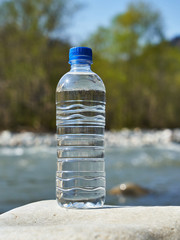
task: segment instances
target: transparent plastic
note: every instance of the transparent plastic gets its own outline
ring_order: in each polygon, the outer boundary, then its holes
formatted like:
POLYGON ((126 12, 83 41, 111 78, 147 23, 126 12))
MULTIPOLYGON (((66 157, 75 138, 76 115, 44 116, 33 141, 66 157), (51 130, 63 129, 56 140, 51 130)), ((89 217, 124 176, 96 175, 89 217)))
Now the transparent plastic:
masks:
POLYGON ((56 184, 56 197, 59 205, 63 207, 72 208, 91 208, 103 206, 105 199, 105 174, 104 151, 104 139, 105 117, 105 87, 102 80, 98 75, 91 71, 90 62, 86 61, 86 60, 70 61, 71 65, 71 70, 62 77, 57 85, 56 94, 56 114, 57 136, 57 161, 56 184))

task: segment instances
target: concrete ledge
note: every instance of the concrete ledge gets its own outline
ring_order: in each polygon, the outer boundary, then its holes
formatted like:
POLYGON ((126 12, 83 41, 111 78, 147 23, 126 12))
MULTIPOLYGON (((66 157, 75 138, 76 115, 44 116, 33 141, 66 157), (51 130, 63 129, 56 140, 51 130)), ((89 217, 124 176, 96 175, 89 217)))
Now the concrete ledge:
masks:
POLYGON ((81 210, 73 209, 63 209, 58 206, 55 200, 51 200, 49 201, 45 201, 37 202, 20 207, 0 215, 0 240, 33 240, 33 239, 37 240, 41 239, 46 240, 94 240, 149 240, 156 240, 160 239, 167 240, 180 240, 180 207, 116 207, 106 206, 101 209, 85 209, 81 210))

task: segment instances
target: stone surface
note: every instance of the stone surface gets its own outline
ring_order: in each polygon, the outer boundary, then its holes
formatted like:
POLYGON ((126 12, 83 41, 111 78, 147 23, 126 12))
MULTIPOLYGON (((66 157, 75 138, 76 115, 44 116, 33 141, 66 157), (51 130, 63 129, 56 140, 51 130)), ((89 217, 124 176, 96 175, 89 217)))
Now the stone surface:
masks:
POLYGON ((155 240, 161 239, 166 240, 180 240, 180 207, 116 207, 106 206, 101 209, 85 209, 81 210, 73 209, 63 209, 58 206, 55 200, 48 201, 37 202, 20 207, 0 215, 0 240, 41 240, 39 239, 48 240, 98 240, 155 240))

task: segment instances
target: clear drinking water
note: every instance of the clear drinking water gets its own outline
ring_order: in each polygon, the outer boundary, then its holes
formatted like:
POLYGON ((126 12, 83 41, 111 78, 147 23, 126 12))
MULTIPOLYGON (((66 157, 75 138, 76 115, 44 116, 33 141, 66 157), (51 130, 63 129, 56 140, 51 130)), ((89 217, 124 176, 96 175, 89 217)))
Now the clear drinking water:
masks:
POLYGON ((90 66, 91 62, 86 59, 79 60, 70 60, 71 66, 71 71, 64 75, 58 84, 56 92, 56 114, 57 136, 57 162, 56 185, 56 195, 59 205, 66 207, 85 208, 102 206, 105 200, 105 175, 104 152, 104 138, 105 116, 105 90, 103 82, 96 74, 91 71, 90 66))

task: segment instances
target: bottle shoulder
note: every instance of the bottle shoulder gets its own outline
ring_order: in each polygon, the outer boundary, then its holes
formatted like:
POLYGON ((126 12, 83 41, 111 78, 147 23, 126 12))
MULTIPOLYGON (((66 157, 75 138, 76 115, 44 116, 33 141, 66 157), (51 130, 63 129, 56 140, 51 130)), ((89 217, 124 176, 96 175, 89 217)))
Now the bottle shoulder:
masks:
POLYGON ((97 90, 106 92, 105 91, 105 87, 103 82, 101 78, 95 73, 91 71, 89 72, 72 72, 70 71, 63 75, 61 79, 59 81, 56 90, 56 92, 64 91, 83 90, 97 90))

